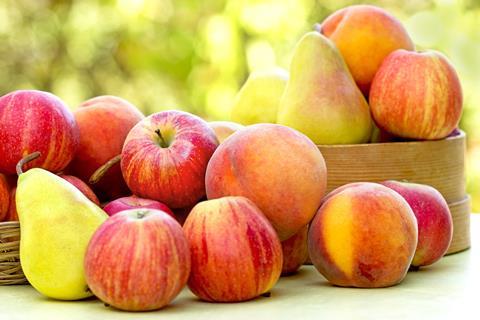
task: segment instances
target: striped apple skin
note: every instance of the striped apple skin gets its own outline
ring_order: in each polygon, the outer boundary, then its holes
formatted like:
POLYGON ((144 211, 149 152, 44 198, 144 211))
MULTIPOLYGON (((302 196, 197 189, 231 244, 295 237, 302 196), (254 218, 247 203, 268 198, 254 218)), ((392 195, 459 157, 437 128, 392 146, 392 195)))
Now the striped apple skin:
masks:
POLYGON ((390 189, 378 184, 370 183, 356 184, 333 195, 322 205, 309 227, 308 242, 308 248, 311 261, 320 273, 330 282, 335 285, 350 287, 384 287, 394 285, 402 281, 408 270, 416 249, 418 236, 417 223, 414 214, 406 201, 397 193, 390 189))
POLYGON ((85 269, 87 283, 90 289, 98 298, 116 308, 131 311, 143 311, 159 309, 171 302, 179 293, 187 282, 190 270, 190 255, 188 245, 180 225, 170 216, 162 211, 150 209, 134 209, 117 213, 100 226, 93 236, 88 246, 85 258, 85 269), (137 217, 139 213, 144 214, 143 218, 137 217))
POLYGON ((281 244, 272 226, 254 203, 243 197, 225 197, 199 203, 191 211, 183 227, 191 249, 192 269, 188 284, 190 290, 202 300, 221 302, 235 302, 249 300, 269 291, 277 282, 281 274, 283 258, 281 244))
POLYGON ((436 51, 414 52, 399 49, 387 56, 376 74, 372 83, 369 100, 373 117, 378 127, 397 136, 405 138, 426 140, 441 139, 449 135, 458 125, 461 116, 463 96, 460 81, 453 67, 444 55, 436 51))
POLYGON ((79 132, 73 114, 59 98, 50 93, 33 90, 19 90, 0 97, 0 172, 8 174, 16 174, 15 166, 23 157, 36 151, 42 153, 39 158, 30 162, 23 167, 24 171, 35 166, 54 172, 58 172, 64 169, 73 158, 79 143, 79 132))
POLYGON ((121 168, 123 176, 130 190, 139 197, 156 200, 166 204, 170 208, 182 208, 194 205, 206 194, 205 185, 205 174, 208 162, 219 143, 214 132, 205 121, 198 117, 185 112, 171 110, 152 114, 135 125, 127 136, 122 151, 121 168), (170 143, 168 147, 160 147, 157 129, 170 143))
POLYGON ((7 218, 10 200, 10 189, 6 176, 0 173, 0 221, 4 221, 7 218))

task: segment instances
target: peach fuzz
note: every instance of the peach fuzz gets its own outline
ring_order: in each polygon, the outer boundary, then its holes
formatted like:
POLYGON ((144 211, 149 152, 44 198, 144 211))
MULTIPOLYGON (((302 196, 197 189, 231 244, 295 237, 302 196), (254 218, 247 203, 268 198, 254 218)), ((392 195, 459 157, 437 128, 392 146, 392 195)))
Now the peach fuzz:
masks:
POLYGON ((319 28, 321 32, 335 43, 345 60, 356 83, 363 93, 368 96, 370 85, 377 71, 385 57, 393 51, 399 49, 414 50, 414 45, 407 32, 399 20, 384 10, 378 7, 370 5, 354 5, 342 9, 335 12, 325 19, 319 28))
POLYGON ((271 222, 278 234, 281 241, 286 240, 310 222, 319 207, 326 188, 327 171, 323 156, 313 142, 300 132, 285 126, 274 124, 255 124, 235 133, 221 144, 214 153, 208 165, 206 173, 206 189, 208 200, 225 196, 245 196, 254 202, 271 222))
POLYGON ((308 236, 308 246, 310 258, 317 269, 326 279, 334 285, 351 287, 363 287, 367 288, 391 286, 401 282, 407 273, 417 245, 418 234, 416 218, 408 203, 396 192, 384 186, 374 183, 356 183, 330 196, 323 204, 311 223, 308 236))

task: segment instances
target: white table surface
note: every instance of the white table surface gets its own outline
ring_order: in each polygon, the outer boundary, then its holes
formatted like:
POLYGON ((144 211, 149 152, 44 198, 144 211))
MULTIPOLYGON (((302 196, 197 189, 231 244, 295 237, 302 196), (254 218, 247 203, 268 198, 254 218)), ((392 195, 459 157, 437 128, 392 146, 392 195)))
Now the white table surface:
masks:
POLYGON ((415 272, 409 272, 403 282, 393 287, 378 289, 356 289, 331 286, 312 266, 303 266, 296 275, 281 278, 272 291, 270 297, 260 297, 251 301, 239 303, 207 303, 199 300, 185 288, 179 296, 166 308, 152 312, 136 313, 124 312, 105 307, 100 301, 93 298, 81 301, 69 302, 51 300, 40 295, 30 285, 0 286, 0 319, 182 319, 305 319, 442 319, 480 319, 480 232, 480 215, 473 214, 472 219, 472 249, 445 257, 435 264, 415 272))

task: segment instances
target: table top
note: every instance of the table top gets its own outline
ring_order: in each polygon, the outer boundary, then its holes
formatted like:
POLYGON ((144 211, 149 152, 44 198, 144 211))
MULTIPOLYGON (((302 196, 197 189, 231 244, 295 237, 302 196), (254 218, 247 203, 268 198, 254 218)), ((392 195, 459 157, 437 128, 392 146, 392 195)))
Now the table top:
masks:
POLYGON ((331 285, 311 266, 303 266, 297 274, 282 278, 273 289, 270 297, 260 297, 251 301, 239 303, 209 303, 200 301, 187 288, 168 306, 158 311, 139 313, 122 312, 106 306, 95 298, 73 302, 57 301, 43 297, 29 285, 7 286, 0 286, 1 319, 150 319, 293 319, 448 319, 456 318, 463 319, 479 319, 478 313, 480 280, 480 246, 476 244, 480 239, 480 215, 473 214, 471 223, 472 245, 471 249, 445 257, 433 265, 416 271, 409 272, 403 282, 393 287, 377 289, 361 289, 336 287, 331 285))

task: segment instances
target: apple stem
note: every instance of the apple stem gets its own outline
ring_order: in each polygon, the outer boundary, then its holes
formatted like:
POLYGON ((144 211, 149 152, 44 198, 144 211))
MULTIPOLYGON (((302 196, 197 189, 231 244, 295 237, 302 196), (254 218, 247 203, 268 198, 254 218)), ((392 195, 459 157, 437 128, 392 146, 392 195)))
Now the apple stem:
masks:
POLYGON ((37 151, 30 154, 29 154, 23 158, 17 163, 16 168, 17 175, 19 176, 24 173, 22 167, 29 162, 34 160, 40 157, 41 153, 38 151, 37 151))
POLYGON ((148 211, 140 210, 142 211, 138 211, 137 214, 137 218, 140 219, 144 218, 147 212, 148 211))
POLYGON ((165 140, 161 133, 160 129, 156 129, 155 132, 158 136, 160 140, 160 145, 163 149, 164 148, 168 147, 168 145, 165 140))
POLYGON ((118 154, 96 170, 91 176, 89 180, 89 184, 94 184, 101 180, 104 175, 105 175, 107 171, 121 160, 121 154, 118 154))

